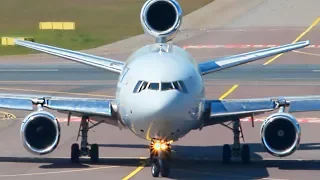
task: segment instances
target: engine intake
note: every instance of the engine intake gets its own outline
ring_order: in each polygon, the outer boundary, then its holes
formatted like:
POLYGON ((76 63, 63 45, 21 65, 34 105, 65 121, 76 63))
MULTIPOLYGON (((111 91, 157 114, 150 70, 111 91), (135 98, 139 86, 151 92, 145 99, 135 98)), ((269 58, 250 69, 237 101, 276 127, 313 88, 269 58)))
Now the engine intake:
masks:
POLYGON ((23 145, 28 151, 34 154, 41 155, 47 154, 53 151, 57 146, 59 142, 60 138, 60 127, 59 123, 55 117, 48 112, 44 111, 37 111, 29 114, 23 121, 21 128, 21 137, 23 145))
POLYGON ((295 152, 299 145, 301 132, 300 126, 296 118, 289 114, 285 113, 276 113, 269 116, 264 122, 261 127, 261 136, 262 142, 264 146, 269 153, 274 156, 283 157, 288 156, 295 152))
POLYGON ((175 0, 148 0, 144 5, 141 10, 140 19, 141 19, 141 23, 145 32, 159 39, 163 42, 166 42, 174 38, 178 29, 181 25, 182 19, 182 10, 180 4, 175 0))

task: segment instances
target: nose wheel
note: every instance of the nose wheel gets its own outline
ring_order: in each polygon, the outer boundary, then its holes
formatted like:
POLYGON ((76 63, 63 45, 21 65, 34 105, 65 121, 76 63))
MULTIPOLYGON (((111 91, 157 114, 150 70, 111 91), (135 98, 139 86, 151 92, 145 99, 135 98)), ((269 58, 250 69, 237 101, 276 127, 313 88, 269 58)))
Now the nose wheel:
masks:
POLYGON ((159 177, 160 174, 163 177, 168 177, 170 173, 170 169, 171 151, 171 146, 169 143, 162 141, 157 141, 155 142, 151 142, 150 149, 150 154, 151 172, 153 177, 159 177))

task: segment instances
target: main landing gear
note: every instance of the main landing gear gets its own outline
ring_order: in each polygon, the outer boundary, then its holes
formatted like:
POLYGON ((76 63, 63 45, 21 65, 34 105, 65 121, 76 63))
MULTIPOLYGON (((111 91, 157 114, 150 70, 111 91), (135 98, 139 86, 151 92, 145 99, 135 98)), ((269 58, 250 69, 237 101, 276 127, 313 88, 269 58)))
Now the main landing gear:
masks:
POLYGON ((241 132, 241 137, 244 140, 242 129, 240 122, 240 120, 236 120, 231 123, 233 123, 233 127, 231 129, 229 126, 222 124, 225 126, 229 128, 233 131, 234 137, 234 141, 231 149, 230 146, 231 145, 225 144, 223 147, 222 158, 222 162, 225 164, 227 164, 231 162, 231 158, 234 157, 238 157, 240 156, 243 163, 245 164, 249 164, 251 159, 250 158, 250 150, 249 145, 245 144, 241 147, 240 140, 240 134, 241 132))
POLYGON ((153 140, 152 141, 150 145, 150 156, 151 172, 153 177, 158 177, 160 173, 162 177, 168 177, 170 172, 171 151, 171 144, 167 142, 163 141, 153 140))
POLYGON ((99 123, 93 124, 90 128, 89 126, 89 122, 92 122, 87 118, 89 117, 82 117, 78 133, 78 136, 77 141, 80 136, 81 136, 81 147, 78 146, 80 145, 76 143, 72 144, 71 149, 71 162, 74 163, 79 163, 79 158, 82 156, 89 156, 91 160, 93 163, 97 163, 99 160, 99 149, 98 144, 89 144, 87 139, 88 137, 88 130, 98 125, 99 123), (88 146, 90 146, 90 150, 89 148, 88 146))

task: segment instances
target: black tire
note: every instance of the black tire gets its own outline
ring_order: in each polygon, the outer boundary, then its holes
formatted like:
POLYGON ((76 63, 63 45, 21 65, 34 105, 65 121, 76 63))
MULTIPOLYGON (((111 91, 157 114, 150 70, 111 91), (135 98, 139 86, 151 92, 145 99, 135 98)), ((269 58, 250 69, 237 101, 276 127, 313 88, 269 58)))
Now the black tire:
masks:
POLYGON ((249 145, 245 144, 242 146, 241 153, 241 157, 243 164, 249 164, 250 162, 250 150, 249 145))
POLYGON ((224 144, 226 145, 223 145, 222 159, 222 163, 225 164, 226 164, 230 163, 231 159, 231 149, 229 145, 228 144, 224 144))
POLYGON ((71 162, 74 163, 79 163, 80 153, 79 145, 77 143, 73 143, 75 144, 72 144, 71 149, 71 162))
POLYGON ((99 160, 99 148, 98 144, 92 144, 90 150, 90 156, 91 160, 93 163, 97 163, 99 160))
POLYGON ((158 177, 160 172, 160 167, 158 162, 156 161, 154 161, 151 165, 151 172, 153 177, 158 177))
POLYGON ((169 160, 160 160, 160 172, 162 177, 168 177, 170 173, 170 165, 168 161, 169 160))

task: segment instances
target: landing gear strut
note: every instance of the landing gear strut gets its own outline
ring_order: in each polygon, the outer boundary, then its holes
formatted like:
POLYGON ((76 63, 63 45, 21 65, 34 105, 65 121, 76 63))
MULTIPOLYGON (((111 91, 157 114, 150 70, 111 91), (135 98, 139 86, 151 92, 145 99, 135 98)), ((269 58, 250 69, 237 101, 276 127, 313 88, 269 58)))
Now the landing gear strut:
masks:
POLYGON ((89 144, 87 138, 88 140, 88 130, 101 123, 99 123, 93 124, 90 128, 89 125, 90 120, 87 118, 89 117, 82 117, 79 129, 77 141, 80 136, 81 138, 81 147, 78 146, 80 145, 76 143, 72 144, 71 149, 71 162, 74 163, 79 163, 79 158, 82 156, 89 156, 92 162, 95 163, 99 161, 99 149, 98 144, 89 144), (90 146, 90 150, 89 148, 88 146, 90 146))
POLYGON ((150 156, 151 172, 153 177, 158 177, 160 173, 162 177, 168 177, 170 172, 171 151, 171 147, 170 143, 163 141, 152 141, 150 145, 150 156))
POLYGON ((231 158, 234 157, 238 157, 240 156, 243 163, 246 164, 250 163, 250 150, 249 145, 245 144, 241 146, 240 142, 240 138, 242 138, 244 139, 242 129, 240 122, 240 120, 236 120, 232 122, 233 126, 231 129, 229 126, 222 124, 225 126, 229 128, 233 131, 234 137, 234 141, 231 149, 230 146, 231 145, 225 144, 223 147, 222 158, 222 162, 225 164, 227 164, 231 162, 231 158), (241 137, 240 136, 241 133, 241 137))

